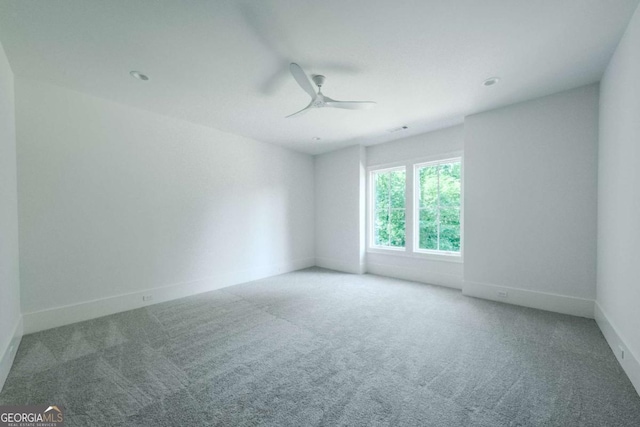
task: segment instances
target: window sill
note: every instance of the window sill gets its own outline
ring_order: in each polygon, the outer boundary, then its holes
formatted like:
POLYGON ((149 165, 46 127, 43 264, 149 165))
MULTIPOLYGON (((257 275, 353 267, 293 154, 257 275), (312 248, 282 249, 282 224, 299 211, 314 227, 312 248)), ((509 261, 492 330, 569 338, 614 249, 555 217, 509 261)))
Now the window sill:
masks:
POLYGON ((386 254, 393 254, 404 255, 408 254, 406 247, 388 247, 376 246, 372 246, 367 249, 367 252, 381 253, 386 254))
POLYGON ((419 259, 424 259, 434 261, 457 263, 463 263, 462 255, 453 254, 447 254, 422 251, 418 252, 409 251, 405 248, 400 248, 396 249, 392 248, 371 247, 367 248, 367 253, 386 255, 391 256, 396 256, 419 259))

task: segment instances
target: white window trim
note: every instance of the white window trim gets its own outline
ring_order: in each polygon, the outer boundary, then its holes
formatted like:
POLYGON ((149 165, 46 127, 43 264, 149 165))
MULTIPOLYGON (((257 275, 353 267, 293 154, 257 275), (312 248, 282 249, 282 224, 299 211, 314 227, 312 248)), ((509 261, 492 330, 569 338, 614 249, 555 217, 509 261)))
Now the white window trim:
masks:
POLYGON ((402 171, 406 173, 408 169, 404 164, 400 166, 395 166, 370 169, 368 172, 368 200, 369 198, 368 207, 368 249, 379 251, 386 253, 387 251, 398 252, 402 253, 407 251, 406 214, 408 212, 406 202, 407 204, 406 191, 406 180, 405 183, 405 247, 399 247, 376 245, 374 243, 375 234, 374 229, 374 202, 373 191, 374 187, 373 182, 373 175, 383 173, 402 171))
POLYGON ((366 193, 367 199, 366 203, 367 209, 367 225, 366 229, 367 253, 388 255, 457 263, 463 263, 464 257, 464 160, 462 151, 454 151, 415 159, 382 164, 374 164, 367 167, 366 193), (417 203, 415 179, 415 171, 417 166, 441 163, 448 160, 461 161, 461 182, 460 227, 461 243, 460 252, 432 251, 418 248, 419 244, 417 237, 416 216, 417 203), (400 248, 373 245, 374 234, 373 229, 373 190, 372 179, 373 173, 405 169, 406 175, 406 188, 405 207, 406 211, 405 224, 405 248, 400 248))

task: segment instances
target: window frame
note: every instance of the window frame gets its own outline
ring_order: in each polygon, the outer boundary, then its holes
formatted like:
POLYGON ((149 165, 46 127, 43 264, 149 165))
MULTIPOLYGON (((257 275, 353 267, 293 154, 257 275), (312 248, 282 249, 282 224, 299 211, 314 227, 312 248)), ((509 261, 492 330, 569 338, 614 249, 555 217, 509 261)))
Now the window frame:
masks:
MULTIPOLYGON (((413 164, 413 213, 412 220, 414 225, 413 230, 413 243, 412 252, 419 254, 423 254, 442 257, 462 257, 463 245, 463 176, 463 164, 462 155, 451 157, 416 163, 413 164), (420 234, 419 224, 420 216, 420 193, 419 176, 418 169, 426 167, 435 166, 443 164, 460 163, 460 205, 459 209, 460 213, 460 252, 428 249, 424 249, 420 248, 419 234, 420 234)), ((440 230, 438 227, 438 241, 440 238, 440 230)), ((438 205, 438 216, 441 207, 442 206, 438 205)), ((440 186, 438 181, 438 193, 440 186)))
POLYGON ((370 169, 368 175, 369 190, 368 195, 369 200, 368 207, 368 249, 380 250, 384 252, 388 251, 397 252, 406 252, 408 247, 407 242, 407 203, 407 172, 408 168, 404 165, 398 165, 400 166, 395 166, 380 168, 370 169), (405 243, 403 247, 376 245, 375 242, 374 218, 375 214, 375 198, 374 193, 375 187, 373 177, 376 174, 392 172, 396 172, 397 171, 401 171, 405 172, 405 243))
POLYGON ((366 249, 367 253, 423 259, 456 263, 463 263, 464 255, 464 160, 463 151, 458 150, 425 157, 393 162, 369 165, 366 169, 366 218, 367 222, 366 229, 366 249), (419 207, 417 195, 418 187, 416 183, 416 166, 423 166, 427 164, 442 163, 453 160, 461 163, 460 205, 460 252, 438 251, 419 249, 419 217, 416 212, 419 207), (374 201, 373 193, 374 187, 372 178, 375 173, 405 169, 405 248, 400 248, 374 245, 375 234, 373 229, 374 201))

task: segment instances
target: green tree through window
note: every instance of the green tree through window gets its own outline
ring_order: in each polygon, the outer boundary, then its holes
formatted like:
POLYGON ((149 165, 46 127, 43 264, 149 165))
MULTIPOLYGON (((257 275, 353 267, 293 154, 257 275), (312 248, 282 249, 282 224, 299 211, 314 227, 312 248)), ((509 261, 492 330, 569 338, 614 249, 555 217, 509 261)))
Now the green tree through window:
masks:
POLYGON ((428 250, 454 252, 460 252, 460 202, 461 186, 460 182, 461 168, 460 161, 450 161, 422 166, 416 168, 419 200, 418 201, 418 245, 419 249, 428 250))
POLYGON ((395 247, 403 248, 405 245, 405 201, 406 173, 404 168, 388 171, 373 172, 372 176, 374 205, 373 208, 373 219, 374 245, 378 246, 395 247))

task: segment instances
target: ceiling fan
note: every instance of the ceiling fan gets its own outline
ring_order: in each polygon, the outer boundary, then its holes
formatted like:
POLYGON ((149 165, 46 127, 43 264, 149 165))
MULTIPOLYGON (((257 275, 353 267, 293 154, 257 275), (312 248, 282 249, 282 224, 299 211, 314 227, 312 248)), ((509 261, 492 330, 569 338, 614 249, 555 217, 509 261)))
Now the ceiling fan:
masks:
POLYGON ((318 88, 318 92, 316 93, 304 70, 296 63, 290 63, 290 69, 291 73, 296 81, 304 91, 308 93, 312 98, 310 103, 303 109, 290 115, 286 116, 287 118, 297 116, 307 112, 313 108, 320 108, 329 107, 356 110, 369 109, 375 107, 376 102, 368 101, 338 101, 330 98, 324 95, 321 90, 326 78, 322 75, 313 75, 312 78, 318 88))

